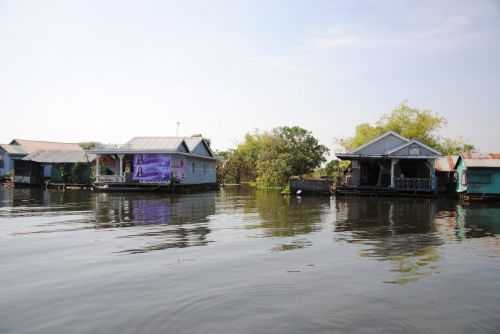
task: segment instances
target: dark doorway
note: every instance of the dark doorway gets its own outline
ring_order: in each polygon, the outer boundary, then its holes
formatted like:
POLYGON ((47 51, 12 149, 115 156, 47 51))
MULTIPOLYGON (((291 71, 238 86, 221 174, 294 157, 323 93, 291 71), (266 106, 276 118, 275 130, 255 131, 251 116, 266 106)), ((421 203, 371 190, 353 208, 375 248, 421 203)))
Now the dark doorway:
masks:
POLYGON ((377 186, 378 181, 379 177, 380 168, 379 164, 375 161, 365 161, 361 162, 361 185, 368 186, 377 186))
POLYGON ((425 160, 400 160, 399 165, 401 172, 405 178, 430 178, 430 172, 425 160))

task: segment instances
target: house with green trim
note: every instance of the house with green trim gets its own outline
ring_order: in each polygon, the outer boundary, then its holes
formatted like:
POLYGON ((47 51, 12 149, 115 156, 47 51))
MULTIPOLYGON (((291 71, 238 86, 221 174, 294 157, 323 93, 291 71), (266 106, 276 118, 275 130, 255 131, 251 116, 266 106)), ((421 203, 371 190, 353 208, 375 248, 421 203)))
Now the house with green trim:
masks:
POLYGON ((456 191, 460 194, 460 198, 467 199, 500 198, 500 154, 490 153, 486 154, 476 153, 464 153, 457 159, 456 168, 457 184, 456 191))

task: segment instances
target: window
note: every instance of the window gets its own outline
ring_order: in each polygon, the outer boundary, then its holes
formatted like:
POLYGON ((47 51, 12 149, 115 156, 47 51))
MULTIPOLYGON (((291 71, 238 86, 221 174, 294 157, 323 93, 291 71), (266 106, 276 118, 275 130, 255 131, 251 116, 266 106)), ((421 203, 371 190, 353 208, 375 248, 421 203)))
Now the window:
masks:
POLYGON ((192 165, 192 173, 195 174, 195 163, 193 160, 192 165))
POLYGON ((411 147, 410 147, 409 151, 409 155, 414 156, 419 156, 420 154, 420 148, 417 146, 413 146, 411 147))
POLYGON ((461 183, 464 187, 465 186, 468 184, 467 176, 467 173, 464 171, 461 177, 461 183))
POLYGON ((474 173, 469 176, 469 182, 472 184, 490 184, 491 182, 491 175, 489 174, 480 174, 474 173))
POLYGON ((2 156, 0 154, 0 168, 3 169, 4 167, 4 161, 2 156))

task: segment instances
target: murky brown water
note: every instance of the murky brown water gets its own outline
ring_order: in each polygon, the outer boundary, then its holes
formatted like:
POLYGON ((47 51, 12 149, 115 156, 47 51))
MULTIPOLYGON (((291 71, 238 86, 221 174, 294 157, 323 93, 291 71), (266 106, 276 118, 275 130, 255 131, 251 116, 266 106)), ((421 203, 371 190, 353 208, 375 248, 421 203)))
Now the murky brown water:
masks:
POLYGON ((174 196, 145 194, 141 195, 97 194, 83 191, 45 192, 29 189, 5 189, 0 187, 0 333, 378 333, 498 333, 500 329, 500 205, 462 205, 453 201, 417 199, 347 198, 286 198, 274 193, 264 193, 235 188, 216 192, 174 196))

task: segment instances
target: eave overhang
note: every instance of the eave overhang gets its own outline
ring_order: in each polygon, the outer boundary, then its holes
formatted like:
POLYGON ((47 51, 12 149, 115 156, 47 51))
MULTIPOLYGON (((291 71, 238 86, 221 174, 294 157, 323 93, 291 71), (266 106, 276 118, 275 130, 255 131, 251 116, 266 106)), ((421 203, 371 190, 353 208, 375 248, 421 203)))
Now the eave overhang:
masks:
POLYGON ((437 159, 440 157, 438 156, 411 156, 403 155, 405 156, 389 155, 363 155, 344 153, 335 153, 336 157, 342 160, 361 159, 407 159, 411 160, 422 159, 437 159))
POLYGON ((87 151, 87 153, 99 155, 106 155, 129 154, 163 154, 178 155, 202 159, 211 160, 215 161, 217 158, 189 153, 167 150, 142 150, 120 149, 107 149, 109 150, 103 149, 105 150, 91 150, 87 151))

